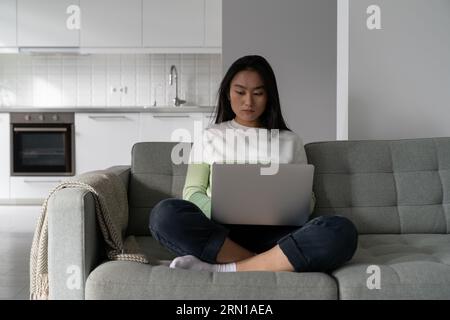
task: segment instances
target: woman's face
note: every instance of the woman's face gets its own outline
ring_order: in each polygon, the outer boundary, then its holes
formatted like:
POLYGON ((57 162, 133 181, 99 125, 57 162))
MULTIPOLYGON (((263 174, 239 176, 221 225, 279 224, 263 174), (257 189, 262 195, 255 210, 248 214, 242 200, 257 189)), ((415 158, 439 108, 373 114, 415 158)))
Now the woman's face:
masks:
POLYGON ((237 73, 232 80, 230 86, 230 94, 229 92, 231 107, 235 115, 235 121, 243 125, 253 127, 257 127, 261 126, 259 118, 266 108, 267 98, 267 94, 264 87, 264 84, 260 76, 256 71, 246 70, 237 73))

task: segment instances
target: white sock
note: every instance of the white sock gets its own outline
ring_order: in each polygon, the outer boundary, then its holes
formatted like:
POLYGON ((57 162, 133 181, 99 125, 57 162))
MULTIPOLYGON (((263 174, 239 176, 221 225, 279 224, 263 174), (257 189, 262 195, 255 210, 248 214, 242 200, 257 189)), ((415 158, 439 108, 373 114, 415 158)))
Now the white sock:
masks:
POLYGON ((220 272, 236 272, 236 263, 218 264, 210 264, 206 262, 202 261, 196 257, 191 255, 185 255, 187 256, 176 257, 171 263, 169 267, 172 268, 177 268, 193 270, 201 271, 220 272))

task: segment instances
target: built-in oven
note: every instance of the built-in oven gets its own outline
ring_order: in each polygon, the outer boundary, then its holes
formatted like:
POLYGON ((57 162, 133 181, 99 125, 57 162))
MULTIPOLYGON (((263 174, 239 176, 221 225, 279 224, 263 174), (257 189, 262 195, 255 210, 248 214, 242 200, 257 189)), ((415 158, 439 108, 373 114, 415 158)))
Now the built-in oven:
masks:
POLYGON ((35 112, 29 113, 15 112, 10 115, 11 135, 11 176, 73 176, 75 172, 74 123, 74 114, 67 112, 58 113, 54 112, 35 112))

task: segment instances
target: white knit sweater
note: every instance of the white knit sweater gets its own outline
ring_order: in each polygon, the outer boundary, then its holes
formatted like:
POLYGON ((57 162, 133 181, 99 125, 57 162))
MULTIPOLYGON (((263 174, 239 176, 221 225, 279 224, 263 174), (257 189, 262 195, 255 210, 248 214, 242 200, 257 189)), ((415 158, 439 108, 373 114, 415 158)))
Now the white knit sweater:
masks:
POLYGON ((215 162, 218 163, 222 162, 229 163, 267 163, 271 162, 284 163, 307 163, 307 160, 302 139, 296 133, 286 130, 280 130, 277 135, 275 130, 270 130, 245 126, 240 124, 233 119, 219 124, 214 124, 205 129, 202 139, 203 144, 201 148, 199 141, 194 141, 193 149, 190 155, 190 163, 206 163, 210 165, 215 162), (276 142, 278 138, 278 152, 276 152, 276 142), (234 135, 233 138, 227 137, 227 133, 234 135))

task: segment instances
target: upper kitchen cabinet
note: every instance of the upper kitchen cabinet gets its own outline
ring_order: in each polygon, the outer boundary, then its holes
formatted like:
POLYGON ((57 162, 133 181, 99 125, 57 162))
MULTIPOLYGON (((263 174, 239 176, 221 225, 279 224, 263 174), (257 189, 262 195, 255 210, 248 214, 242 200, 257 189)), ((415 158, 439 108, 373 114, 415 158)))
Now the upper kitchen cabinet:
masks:
POLYGON ((65 52, 77 47, 76 52, 83 53, 221 53, 222 41, 222 0, 0 0, 0 53, 5 52, 16 51, 20 48, 33 48, 21 50, 37 50, 43 52, 54 50, 65 52))
POLYGON ((0 47, 17 47, 16 34, 16 0, 1 0, 0 3, 0 47))
POLYGON ((206 0, 205 13, 205 47, 222 47, 222 0, 206 0))
POLYGON ((203 47, 205 34, 205 0, 143 0, 143 47, 203 47))
POLYGON ((17 0, 17 43, 19 47, 79 47, 79 28, 76 23, 72 23, 73 19, 79 19, 79 11, 75 6, 79 6, 79 0, 17 0))
POLYGON ((140 48, 142 45, 142 0, 80 0, 82 15, 81 38, 81 47, 109 47, 114 48, 129 47, 140 48))

